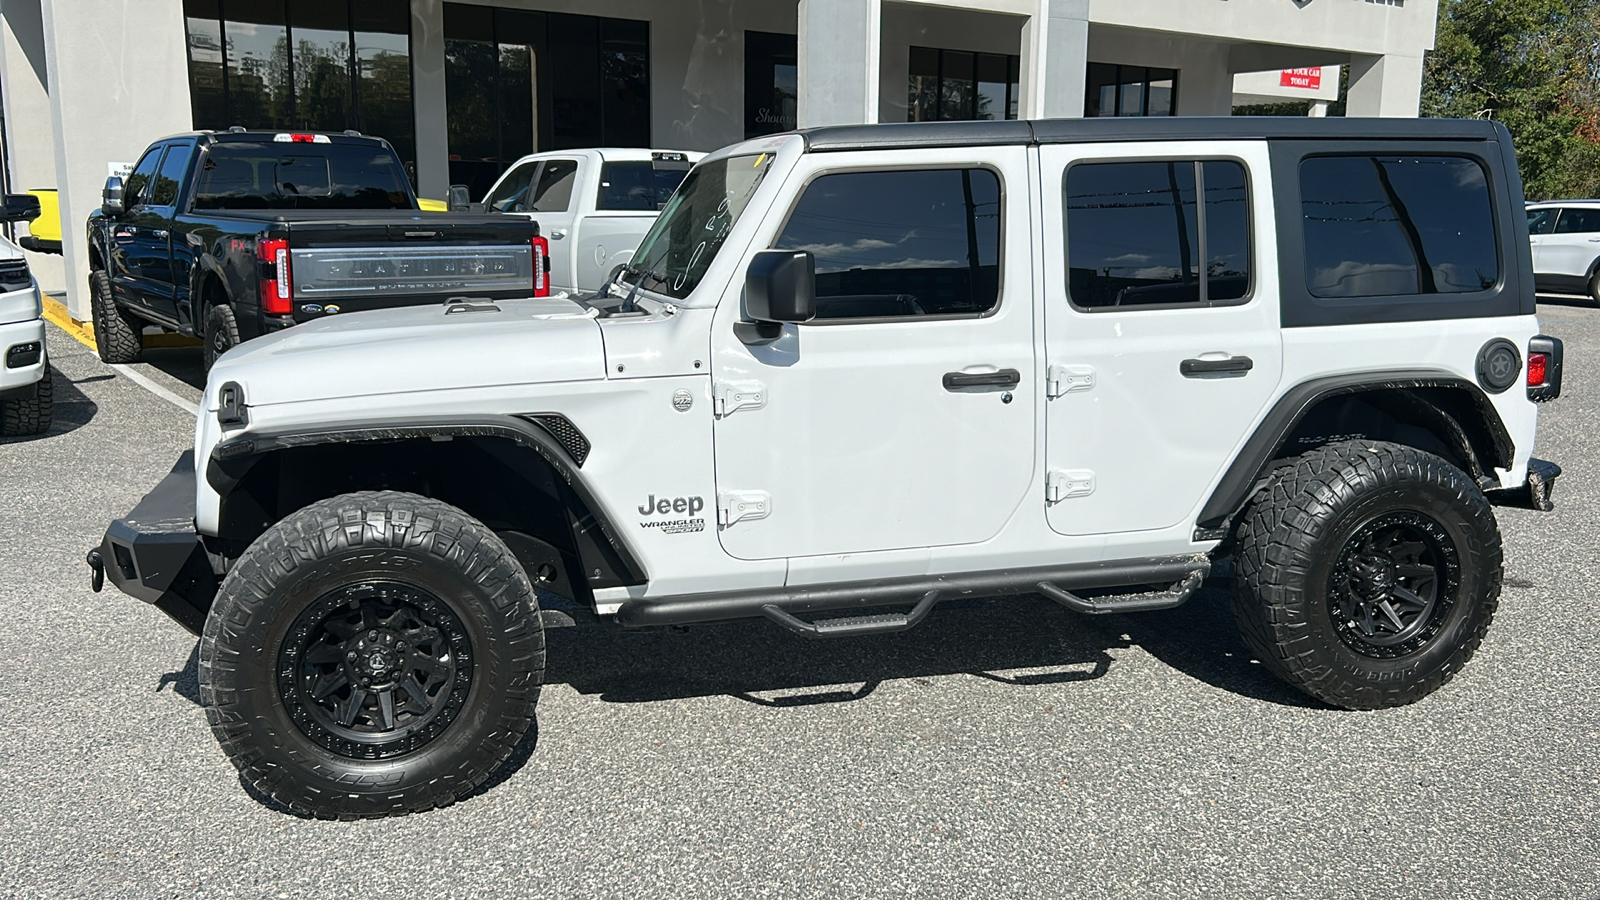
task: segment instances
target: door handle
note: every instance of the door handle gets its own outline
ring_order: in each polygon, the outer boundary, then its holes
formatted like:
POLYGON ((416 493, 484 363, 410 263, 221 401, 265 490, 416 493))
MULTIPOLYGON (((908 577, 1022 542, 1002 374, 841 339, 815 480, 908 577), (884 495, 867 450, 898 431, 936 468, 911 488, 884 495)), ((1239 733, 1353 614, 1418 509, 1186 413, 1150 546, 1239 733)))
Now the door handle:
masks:
POLYGON ((150 233, 155 237, 159 239, 164 239, 168 238, 170 234, 168 230, 162 229, 155 229, 150 233))
POLYGON ((564 229, 558 229, 553 231, 552 230, 550 237, 554 240, 559 240, 564 239, 567 235, 567 231, 564 229))
POLYGON ((1212 374, 1242 374, 1253 370, 1253 360, 1247 356, 1236 356, 1217 360, 1197 359, 1185 359, 1180 364, 1180 373, 1186 377, 1199 377, 1212 374))
POLYGON ((1021 376, 1018 370, 1010 368, 988 373, 951 372, 944 374, 942 381, 945 390, 953 390, 964 387, 990 386, 1015 387, 1020 384, 1021 376))

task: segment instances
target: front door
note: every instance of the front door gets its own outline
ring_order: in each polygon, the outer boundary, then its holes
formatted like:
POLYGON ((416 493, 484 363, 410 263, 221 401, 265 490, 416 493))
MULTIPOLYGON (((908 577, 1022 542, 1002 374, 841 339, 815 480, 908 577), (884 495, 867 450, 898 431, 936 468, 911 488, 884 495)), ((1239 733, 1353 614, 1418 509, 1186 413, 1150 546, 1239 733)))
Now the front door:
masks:
POLYGON ((810 251, 816 258, 818 316, 810 324, 786 325, 776 343, 747 345, 731 336, 740 311, 741 282, 731 285, 718 310, 713 351, 714 396, 720 413, 714 427, 720 539, 727 553, 742 559, 792 558, 974 543, 994 537, 1016 512, 1034 479, 1037 388, 1034 353, 1026 150, 986 147, 979 166, 970 151, 954 149, 897 152, 889 169, 882 154, 808 154, 788 177, 801 197, 791 210, 781 210, 751 249, 810 251))
MULTIPOLYGON (((152 267, 157 263, 153 257, 158 239, 155 232, 165 230, 161 217, 153 212, 151 197, 156 173, 166 146, 157 144, 146 152, 125 181, 124 190, 125 210, 110 223, 111 240, 109 251, 108 269, 114 291, 125 303, 145 309, 150 309, 152 267)), ((163 247, 159 261, 162 268, 169 265, 163 247)))
POLYGON ((1052 398, 1046 401, 1046 450, 1049 473, 1047 519, 1057 533, 1083 535, 1158 530, 1182 524, 1202 501, 1276 391, 1281 373, 1275 230, 1266 144, 1209 142, 1182 153, 1154 153, 1148 145, 1043 146, 1040 152, 1044 217, 1045 334, 1052 398))
POLYGON ((1534 209, 1529 209, 1527 213, 1536 289, 1542 291, 1550 289, 1544 276, 1545 271, 1542 258, 1543 245, 1553 230, 1560 211, 1559 207, 1541 207, 1534 209))
POLYGON ((548 239, 550 251, 550 282, 552 291, 577 291, 573 255, 573 243, 570 233, 574 228, 576 197, 575 186, 578 182, 579 159, 555 158, 545 160, 530 187, 525 213, 539 224, 541 235, 548 239))
POLYGON ((1557 290, 1566 293, 1581 293, 1588 290, 1588 277, 1595 261, 1600 255, 1600 208, 1568 207, 1562 209, 1551 234, 1544 237, 1539 252, 1538 271, 1542 272, 1557 290))

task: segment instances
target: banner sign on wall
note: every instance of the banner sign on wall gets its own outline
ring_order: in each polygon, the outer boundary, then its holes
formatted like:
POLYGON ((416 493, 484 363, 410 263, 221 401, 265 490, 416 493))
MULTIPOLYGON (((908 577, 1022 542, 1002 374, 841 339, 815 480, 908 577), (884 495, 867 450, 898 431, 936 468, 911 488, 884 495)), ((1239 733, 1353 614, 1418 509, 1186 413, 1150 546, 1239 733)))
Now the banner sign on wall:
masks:
POLYGON ((1320 90, 1322 81, 1322 67, 1313 67, 1311 68, 1299 68, 1282 70, 1279 83, 1283 87, 1311 90, 1320 90))

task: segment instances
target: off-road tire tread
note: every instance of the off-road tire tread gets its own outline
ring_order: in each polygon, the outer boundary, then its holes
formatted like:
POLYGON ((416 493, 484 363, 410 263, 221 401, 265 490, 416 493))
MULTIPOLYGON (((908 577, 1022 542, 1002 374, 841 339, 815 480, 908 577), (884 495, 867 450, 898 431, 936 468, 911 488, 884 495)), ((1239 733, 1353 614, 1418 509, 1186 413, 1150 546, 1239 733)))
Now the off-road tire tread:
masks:
POLYGON ((142 336, 143 322, 130 314, 124 312, 115 302, 108 273, 102 270, 94 270, 89 275, 91 314, 97 352, 102 361, 109 364, 121 364, 137 362, 142 355, 142 336))
POLYGON ((1247 504, 1234 534, 1236 578, 1232 606, 1243 640, 1264 667, 1304 693, 1340 708, 1366 710, 1406 705, 1448 683, 1470 659, 1482 643, 1497 608, 1503 574, 1502 544, 1491 506, 1468 474, 1436 455, 1404 445, 1369 441, 1332 442, 1287 461, 1276 469, 1247 504), (1306 623, 1294 624, 1288 609, 1301 603, 1297 574, 1307 571, 1320 548, 1314 534, 1315 526, 1333 514, 1333 504, 1378 483, 1392 483, 1396 480, 1424 481, 1455 495, 1462 513, 1490 536, 1479 548, 1460 548, 1466 566, 1474 556, 1485 569, 1485 581, 1478 622, 1443 666, 1419 681, 1400 687, 1351 684, 1331 668, 1312 661, 1306 623))
POLYGON ((212 337, 214 329, 218 327, 226 329, 229 339, 229 349, 238 346, 241 342, 236 316, 231 306, 224 302, 215 304, 208 308, 205 321, 205 329, 202 339, 204 343, 202 354, 205 371, 209 372, 217 358, 213 353, 212 337))
POLYGON ((33 436, 47 432, 51 426, 53 414, 53 378, 51 366, 46 358, 43 377, 36 387, 36 395, 32 398, 17 398, 0 401, 0 436, 7 437, 33 436))
POLYGON ((458 508, 420 495, 385 491, 345 494, 307 506, 270 527, 231 568, 220 587, 202 633, 197 663, 201 698, 212 733, 248 783, 298 815, 345 820, 403 815, 447 806, 471 794, 502 766, 532 724, 545 666, 545 641, 534 589, 514 555, 491 530, 458 508), (285 764, 317 769, 318 761, 285 742, 263 749, 247 739, 250 727, 240 709, 237 673, 234 659, 260 650, 246 626, 251 620, 262 621, 267 605, 277 602, 277 586, 303 566, 320 562, 335 552, 355 548, 423 550, 485 588, 500 611, 509 609, 514 623, 503 632, 509 671, 496 693, 511 698, 494 732, 462 758, 453 775, 405 788, 381 801, 371 795, 355 802, 308 788, 285 772, 285 764))

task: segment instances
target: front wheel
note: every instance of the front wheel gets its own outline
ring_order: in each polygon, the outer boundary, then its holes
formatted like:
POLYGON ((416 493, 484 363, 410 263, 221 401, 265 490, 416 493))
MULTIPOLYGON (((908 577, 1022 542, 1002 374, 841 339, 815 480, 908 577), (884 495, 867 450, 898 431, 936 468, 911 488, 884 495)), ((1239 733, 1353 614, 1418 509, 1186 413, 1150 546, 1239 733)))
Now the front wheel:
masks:
POLYGON ((120 308, 115 300, 109 274, 102 270, 94 270, 89 277, 91 316, 97 352, 102 361, 111 364, 122 364, 136 362, 141 358, 143 346, 142 340, 143 322, 120 308))
POLYGON ((37 383, 33 397, 0 400, 0 436, 8 437, 31 436, 46 433, 51 426, 53 414, 53 375, 47 359, 42 379, 37 383))
POLYGON ((1407 446, 1383 442, 1351 441, 1330 444, 1287 462, 1255 497, 1236 530, 1238 583, 1233 607, 1246 643, 1265 667, 1301 691, 1337 707, 1372 709, 1412 703, 1451 680, 1477 650, 1496 610, 1502 577, 1501 540, 1491 506, 1467 474, 1440 457, 1407 446))
POLYGON ((544 638, 532 585, 510 550, 493 532, 460 510, 427 497, 393 492, 346 494, 308 506, 273 526, 250 546, 224 579, 206 623, 198 655, 202 698, 214 735, 248 782, 296 812, 325 819, 398 815, 447 805, 473 792, 502 765, 531 724, 544 668, 544 638))

